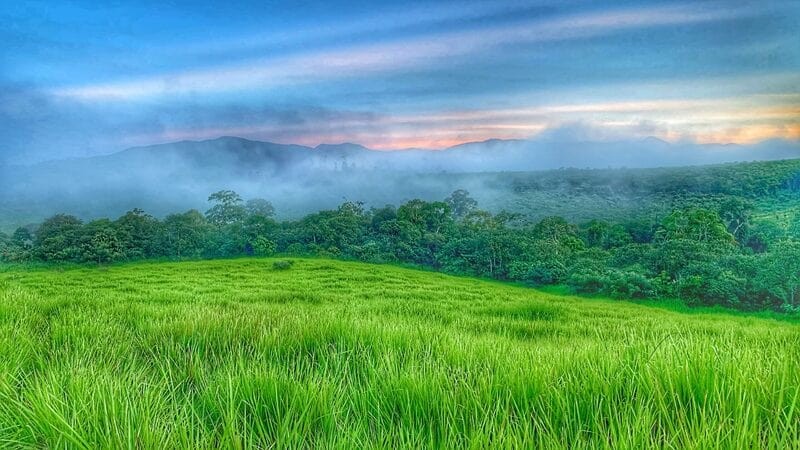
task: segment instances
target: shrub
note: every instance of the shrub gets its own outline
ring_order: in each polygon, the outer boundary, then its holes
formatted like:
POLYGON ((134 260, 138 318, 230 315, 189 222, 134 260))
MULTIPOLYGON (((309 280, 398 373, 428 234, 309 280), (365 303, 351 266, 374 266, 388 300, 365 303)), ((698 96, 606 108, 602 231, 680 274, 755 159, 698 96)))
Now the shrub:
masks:
POLYGON ((308 249, 304 244, 295 242, 290 244, 286 248, 286 252, 293 255, 306 255, 310 253, 308 249))
POLYGON ((606 285, 609 284, 609 278, 604 274, 596 272, 586 272, 584 273, 574 273, 569 276, 566 282, 569 287, 577 293, 588 294, 602 293, 606 285))
POLYGON ((565 269, 562 263, 553 258, 542 260, 513 262, 509 264, 510 268, 509 272, 512 279, 523 281, 535 285, 544 285, 557 283, 562 280, 565 275, 565 269))
POLYGON ((687 301, 690 306, 707 306, 720 305, 730 307, 738 306, 741 299, 744 295, 746 280, 728 269, 720 267, 714 264, 703 263, 690 265, 685 271, 685 275, 677 282, 677 291, 680 297, 687 301))
POLYGON ((274 241, 262 236, 258 236, 255 240, 252 245, 254 254, 260 256, 269 256, 275 253, 277 247, 274 241))
POLYGON ((293 264, 293 261, 289 260, 279 260, 274 262, 272 266, 274 270, 287 270, 291 268, 293 264))
POLYGON ((601 272, 572 273, 567 280, 567 285, 578 293, 586 293, 591 294, 598 293, 618 298, 647 298, 655 295, 655 289, 652 282, 644 274, 631 270, 609 269, 601 272))

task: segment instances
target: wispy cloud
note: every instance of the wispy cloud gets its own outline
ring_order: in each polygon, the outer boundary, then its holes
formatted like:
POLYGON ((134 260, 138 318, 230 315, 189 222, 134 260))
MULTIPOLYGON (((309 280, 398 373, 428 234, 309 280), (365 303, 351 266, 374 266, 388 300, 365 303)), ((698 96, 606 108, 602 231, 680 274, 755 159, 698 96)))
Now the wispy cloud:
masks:
MULTIPOLYGON (((197 42, 182 42, 157 48, 161 53, 172 56, 196 55, 206 57, 247 54, 254 52, 269 52, 282 48, 306 47, 311 43, 335 42, 341 39, 346 40, 361 37, 375 39, 381 36, 411 29, 423 29, 427 27, 441 27, 465 21, 488 18, 498 15, 523 12, 531 7, 527 2, 497 0, 490 2, 476 2, 462 1, 455 4, 448 2, 417 4, 397 4, 387 9, 366 12, 343 20, 331 20, 320 23, 313 27, 293 27, 246 33, 232 37, 218 37, 212 40, 204 40, 197 42)), ((548 3, 558 4, 553 2, 537 2, 538 7, 547 7, 548 3)))
POLYGON ((274 113, 250 115, 250 123, 237 123, 225 126, 205 125, 196 121, 167 127, 155 134, 136 137, 143 142, 158 142, 185 139, 204 139, 227 135, 312 145, 335 142, 357 142, 379 149, 394 149, 412 147, 439 148, 470 141, 498 138, 516 139, 532 137, 546 130, 572 123, 585 123, 613 138, 656 136, 666 140, 688 140, 700 142, 748 143, 770 138, 797 139, 800 126, 800 97, 800 93, 781 95, 757 95, 703 99, 660 99, 551 104, 532 107, 517 107, 497 109, 450 110, 411 114, 390 113, 372 114, 355 111, 339 111, 334 113, 303 115, 303 119, 289 122, 277 119, 274 113))
POLYGON ((436 148, 487 138, 527 138, 575 123, 584 124, 602 138, 654 135, 668 140, 743 142, 772 138, 797 138, 800 97, 800 48, 792 40, 800 30, 800 7, 796 1, 767 0, 763 2, 681 1, 653 2, 638 0, 610 6, 585 1, 517 0, 440 2, 414 1, 393 6, 333 0, 332 4, 305 3, 289 9, 266 5, 258 10, 232 9, 210 1, 191 10, 168 1, 157 16, 146 16, 147 7, 130 1, 90 7, 82 1, 18 8, 0 5, 0 14, 15 26, 0 33, 6 45, 0 47, 0 153, 43 158, 108 153, 134 145, 231 135, 288 143, 357 142, 379 149, 414 147, 436 148))
POLYGON ((728 20, 752 13, 752 9, 743 7, 711 8, 688 4, 684 5, 641 8, 578 14, 525 22, 520 24, 478 28, 441 33, 378 44, 357 45, 333 50, 312 51, 283 57, 246 61, 241 63, 169 73, 153 77, 124 81, 63 87, 52 90, 54 94, 86 101, 135 100, 156 96, 222 92, 240 90, 269 90, 285 85, 292 85, 346 77, 363 77, 371 74, 452 63, 453 59, 490 50, 495 47, 510 44, 555 41, 597 36, 629 29, 728 20))

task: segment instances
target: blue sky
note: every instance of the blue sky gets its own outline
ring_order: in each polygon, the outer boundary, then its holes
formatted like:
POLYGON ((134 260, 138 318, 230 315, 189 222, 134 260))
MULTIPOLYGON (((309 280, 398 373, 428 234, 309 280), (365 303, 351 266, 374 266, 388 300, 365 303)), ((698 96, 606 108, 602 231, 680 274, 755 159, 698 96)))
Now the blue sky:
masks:
POLYGON ((413 147, 435 148, 490 138, 531 138, 565 129, 589 139, 624 139, 654 136, 671 141, 750 143, 773 138, 800 139, 800 1, 658 2, 531 2, 498 0, 482 2, 185 2, 117 1, 3 2, 0 14, 0 159, 17 162, 108 153, 136 145, 233 135, 255 139, 306 144, 357 142, 380 150, 413 147))

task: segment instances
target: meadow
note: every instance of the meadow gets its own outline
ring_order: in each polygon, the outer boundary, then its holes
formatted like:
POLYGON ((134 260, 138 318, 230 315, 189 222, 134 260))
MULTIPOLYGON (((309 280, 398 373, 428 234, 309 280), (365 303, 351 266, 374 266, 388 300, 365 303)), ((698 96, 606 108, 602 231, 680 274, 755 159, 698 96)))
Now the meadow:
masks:
POLYGON ((628 302, 555 295, 520 286, 383 265, 297 258, 287 271, 273 268, 274 259, 243 259, 190 262, 149 262, 98 267, 51 268, 7 268, 0 270, 0 447, 9 448, 570 448, 800 448, 800 326, 796 321, 718 311, 683 311, 628 302))

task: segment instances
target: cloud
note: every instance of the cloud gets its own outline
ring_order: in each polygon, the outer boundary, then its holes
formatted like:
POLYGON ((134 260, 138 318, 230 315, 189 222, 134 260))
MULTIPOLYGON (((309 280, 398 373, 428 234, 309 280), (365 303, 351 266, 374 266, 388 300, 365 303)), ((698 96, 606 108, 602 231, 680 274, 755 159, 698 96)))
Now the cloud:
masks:
MULTIPOLYGON (((296 14, 296 23, 273 24, 268 32, 252 34, 212 18, 210 26, 174 45, 177 32, 165 33, 171 39, 156 48, 157 37, 122 36, 105 28, 106 10, 98 9, 92 23, 114 39, 105 43, 96 33, 48 33, 33 19, 26 32, 51 38, 38 43, 26 34, 0 54, 4 66, 0 74, 0 151, 3 159, 38 159, 107 153, 131 146, 185 139, 204 139, 227 135, 289 143, 358 142, 380 150, 410 147, 437 148, 489 138, 520 139, 579 124, 597 137, 654 135, 671 141, 751 142, 773 138, 797 139, 800 97, 796 50, 786 43, 792 17, 775 19, 787 3, 682 3, 608 8, 574 3, 548 5, 513 2, 399 6, 350 17, 351 11, 310 18, 296 14), (1 80, 24 79, 25 70, 35 74, 27 85, 1 80), (217 45, 204 40, 212 31, 223 36, 217 45), (36 47, 48 50, 34 58, 36 47), (85 63, 87 57, 96 58, 97 65, 85 63), (122 53, 129 43, 133 52, 122 53), (55 88, 47 80, 59 80, 55 88)), ((68 24, 87 20, 81 11, 68 24)), ((156 27, 167 17, 141 26, 156 27)))
MULTIPOLYGON (((354 109, 326 107, 318 103, 276 103, 260 100, 245 102, 236 99, 211 101, 195 100, 156 102, 130 106, 124 103, 87 103, 50 95, 44 90, 28 85, 5 83, 0 88, 0 160, 22 162, 64 157, 109 153, 133 146, 189 139, 198 140, 232 135, 253 139, 313 146, 323 143, 353 142, 383 150, 406 148, 442 148, 466 142, 490 139, 525 139, 580 125, 587 140, 610 140, 654 136, 673 142, 688 140, 694 142, 751 143, 773 138, 800 139, 800 93, 738 95, 731 97, 699 98, 625 98, 617 96, 616 100, 576 101, 571 97, 560 103, 542 103, 529 106, 492 107, 465 109, 431 108, 416 107, 413 111, 368 108, 354 109)), ((679 84, 697 85, 701 83, 680 81, 679 84)), ((619 88, 608 87, 602 91, 615 91, 619 88)))
POLYGON ((15 163, 73 156, 84 156, 118 150, 125 144, 128 135, 146 130, 154 133, 164 129, 157 118, 123 108, 89 106, 76 102, 51 96, 48 92, 30 84, 0 82, 0 162, 15 163))
MULTIPOLYGON (((379 39, 383 36, 410 30, 422 30, 433 27, 439 29, 445 28, 449 25, 476 20, 485 20, 498 15, 502 15, 527 12, 532 8, 527 2, 510 1, 477 2, 461 1, 456 4, 448 2, 417 4, 409 3, 397 4, 378 11, 361 12, 348 15, 347 20, 324 20, 313 27, 290 27, 247 33, 233 37, 218 37, 214 39, 159 47, 160 52, 173 57, 197 56, 203 58, 226 57, 233 55, 248 55, 271 52, 283 49, 293 49, 363 37, 369 40, 379 39)), ((537 2, 536 10, 549 9, 559 2, 537 2)))
POLYGON ((161 114, 172 118, 162 132, 138 138, 144 141, 161 142, 185 139, 206 139, 226 135, 240 136, 253 139, 312 145, 335 142, 355 142, 379 149, 392 149, 412 147, 441 148, 469 141, 478 141, 492 138, 517 139, 529 138, 547 130, 566 129, 579 123, 587 140, 600 140, 638 138, 653 136, 672 141, 682 140, 748 143, 771 138, 796 138, 800 114, 792 96, 753 95, 740 97, 704 99, 628 100, 540 105, 535 107, 433 111, 413 114, 379 113, 351 110, 334 110, 308 106, 285 109, 240 107, 232 105, 216 110, 212 108, 185 108, 198 113, 181 114, 181 110, 168 110, 161 114))
POLYGON ((135 100, 167 95, 182 95, 243 90, 269 90, 286 85, 304 84, 346 77, 363 77, 372 74, 434 66, 444 63, 452 65, 453 59, 487 51, 495 47, 513 44, 567 40, 597 36, 630 29, 729 20, 752 13, 751 9, 742 7, 712 8, 688 4, 585 13, 537 19, 514 25, 476 27, 471 29, 437 33, 427 36, 409 38, 397 41, 355 45, 337 49, 310 51, 292 55, 263 59, 248 60, 240 63, 207 68, 194 69, 125 81, 61 87, 51 91, 56 95, 87 101, 135 100))

